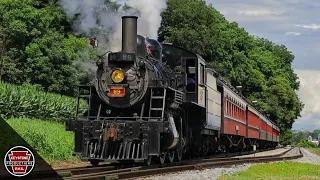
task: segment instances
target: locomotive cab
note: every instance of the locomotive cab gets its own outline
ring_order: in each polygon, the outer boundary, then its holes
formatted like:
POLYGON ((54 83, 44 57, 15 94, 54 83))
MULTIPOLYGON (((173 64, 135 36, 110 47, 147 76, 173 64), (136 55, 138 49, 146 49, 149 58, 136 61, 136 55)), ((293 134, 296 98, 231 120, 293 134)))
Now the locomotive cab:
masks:
POLYGON ((177 71, 180 71, 180 75, 181 74, 178 78, 177 86, 181 88, 185 93, 185 102, 191 102, 199 105, 205 107, 205 85, 206 81, 205 74, 205 60, 200 57, 200 56, 180 47, 171 44, 163 43, 163 57, 166 61, 166 64, 177 71))
POLYGON ((183 62, 183 66, 185 67, 187 84, 185 89, 186 91, 186 101, 189 101, 194 102, 204 107, 205 107, 205 100, 204 102, 205 96, 205 61, 199 56, 196 57, 198 58, 186 58, 183 62))

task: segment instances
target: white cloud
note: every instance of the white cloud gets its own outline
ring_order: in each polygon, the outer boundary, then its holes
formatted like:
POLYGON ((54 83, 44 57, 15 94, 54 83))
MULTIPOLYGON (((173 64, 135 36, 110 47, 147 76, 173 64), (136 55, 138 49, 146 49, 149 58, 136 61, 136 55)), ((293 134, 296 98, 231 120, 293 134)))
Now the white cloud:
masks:
POLYGON ((301 113, 302 117, 296 120, 295 125, 296 126, 301 125, 299 126, 309 127, 306 125, 308 125, 314 128, 320 128, 320 95, 320 71, 302 70, 295 70, 299 78, 300 82, 300 88, 298 92, 299 97, 301 100, 305 105, 301 113))
POLYGON ((297 32, 288 32, 284 35, 288 36, 286 35, 291 35, 298 36, 302 34, 298 32, 297 32))
POLYGON ((283 11, 272 11, 268 9, 264 8, 260 8, 256 9, 251 9, 239 11, 235 12, 240 15, 254 16, 258 16, 273 15, 279 15, 283 13, 283 11))
POLYGON ((314 24, 306 25, 302 25, 296 24, 295 26, 304 28, 308 29, 312 29, 315 30, 320 29, 320 25, 314 24))
POLYGON ((265 22, 270 20, 275 21, 285 21, 283 14, 287 12, 289 8, 285 6, 280 6, 278 5, 279 3, 275 1, 271 0, 267 0, 259 2, 255 0, 246 0, 242 1, 234 0, 207 0, 207 4, 212 4, 212 6, 218 10, 224 15, 225 15, 228 20, 240 22, 249 21, 265 22))
POLYGON ((298 120, 293 124, 293 128, 291 128, 296 130, 299 129, 311 130, 318 129, 320 128, 320 118, 319 114, 308 113, 298 120))
POLYGON ((307 113, 319 113, 320 115, 320 92, 319 94, 320 86, 320 71, 300 70, 295 70, 299 78, 300 82, 300 88, 298 92, 298 94, 301 99, 305 105, 304 110, 303 108, 302 115, 303 115, 307 113))

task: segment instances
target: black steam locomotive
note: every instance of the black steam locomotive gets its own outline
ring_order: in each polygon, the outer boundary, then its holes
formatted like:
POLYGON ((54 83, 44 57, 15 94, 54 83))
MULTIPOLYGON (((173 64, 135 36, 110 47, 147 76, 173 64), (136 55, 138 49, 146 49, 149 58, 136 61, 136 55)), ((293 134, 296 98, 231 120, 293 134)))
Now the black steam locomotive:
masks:
MULTIPOLYGON (((156 40, 145 38, 137 34, 137 16, 123 16, 122 21, 122 50, 118 52, 110 52, 106 58, 100 58, 97 62, 98 67, 94 86, 79 86, 79 94, 78 99, 86 98, 89 105, 85 114, 78 114, 82 108, 78 100, 76 118, 67 122, 67 130, 75 132, 75 154, 80 154, 83 161, 90 161, 94 166, 103 161, 114 162, 128 161, 145 162, 150 165, 154 160, 161 163, 179 161, 184 157, 199 157, 216 151, 220 149, 234 147, 241 137, 234 136, 219 144, 221 124, 215 125, 214 122, 221 122, 222 112, 222 104, 212 104, 212 112, 206 108, 210 99, 217 98, 217 102, 221 102, 221 93, 216 89, 212 94, 208 94, 206 81, 209 75, 215 80, 216 74, 212 69, 205 74, 205 61, 199 56, 185 49, 169 44, 161 44, 156 40), (209 117, 210 113, 214 116, 209 117)), ((246 148, 238 143, 236 148, 246 148)))

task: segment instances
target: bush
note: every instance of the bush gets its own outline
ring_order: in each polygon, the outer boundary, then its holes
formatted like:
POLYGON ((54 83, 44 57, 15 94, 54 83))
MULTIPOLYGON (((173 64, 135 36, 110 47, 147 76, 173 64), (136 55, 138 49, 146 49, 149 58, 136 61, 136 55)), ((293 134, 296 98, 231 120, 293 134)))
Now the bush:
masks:
POLYGON ((302 141, 296 145, 300 147, 311 148, 316 148, 317 147, 316 144, 313 143, 308 141, 309 140, 304 140, 302 141))
MULTIPOLYGON (((74 139, 73 132, 65 131, 65 126, 61 123, 46 121, 35 119, 31 119, 19 118, 17 119, 11 119, 7 120, 7 123, 27 142, 30 146, 36 150, 38 154, 50 164, 52 164, 57 160, 71 160, 76 158, 72 155, 74 147, 74 139)), ((16 141, 16 139, 8 139, 11 141, 16 141)))
MULTIPOLYGON (((42 91, 36 86, 28 85, 28 84, 20 86, 6 83, 0 83, 0 114, 2 118, 7 119, 15 117, 22 117, 39 119, 48 120, 52 120, 62 122, 73 117, 76 112, 76 98, 69 97, 51 93, 46 93, 42 91)), ((81 101, 81 106, 86 106, 86 101, 81 101)))

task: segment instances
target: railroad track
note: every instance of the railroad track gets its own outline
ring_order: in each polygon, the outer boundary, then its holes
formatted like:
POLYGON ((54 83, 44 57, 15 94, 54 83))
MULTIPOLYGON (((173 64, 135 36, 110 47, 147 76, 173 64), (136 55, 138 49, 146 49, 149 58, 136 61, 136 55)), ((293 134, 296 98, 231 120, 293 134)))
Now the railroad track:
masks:
MULTIPOLYGON (((217 167, 254 162, 264 162, 282 160, 299 158, 303 156, 300 151, 300 155, 283 157, 294 148, 291 148, 282 153, 274 155, 269 156, 251 157, 227 157, 229 158, 213 156, 202 159, 185 160, 179 163, 168 164, 147 166, 138 166, 134 167, 124 166, 117 166, 117 164, 107 165, 103 165, 96 167, 89 166, 85 167, 81 167, 64 169, 59 169, 55 171, 44 171, 34 172, 28 175, 28 179, 58 179, 58 177, 54 177, 58 174, 66 180, 80 179, 121 179, 132 178, 151 175, 158 174, 188 170, 200 169, 204 168, 217 167)), ((239 155, 239 153, 234 153, 227 156, 235 156, 239 155)), ((252 154, 252 152, 247 153, 242 153, 242 155, 247 154, 252 154)), ((0 176, 0 179, 7 179, 0 176)))
POLYGON ((167 167, 158 165, 146 167, 139 167, 116 170, 111 171, 92 174, 71 176, 72 177, 63 177, 67 180, 80 179, 78 180, 87 179, 97 180, 114 179, 130 179, 140 177, 166 173, 183 171, 188 170, 197 170, 207 168, 212 168, 247 163, 266 162, 293 159, 299 158, 303 156, 299 148, 299 154, 291 156, 284 156, 289 152, 294 149, 292 148, 284 152, 276 155, 256 157, 220 158, 214 158, 198 160, 194 160, 184 161, 179 164, 172 165, 167 167))
POLYGON ((303 156, 299 148, 299 154, 288 156, 284 155, 293 149, 291 149, 283 153, 276 155, 268 156, 254 157, 234 158, 204 159, 200 161, 195 162, 195 161, 190 162, 190 161, 185 164, 183 163, 177 167, 177 165, 169 167, 164 167, 132 168, 121 170, 122 172, 113 171, 111 172, 105 172, 80 176, 65 177, 64 179, 72 180, 75 179, 90 179, 94 180, 117 179, 130 179, 140 177, 166 173, 183 171, 190 170, 197 170, 207 168, 212 168, 225 166, 229 166, 238 164, 263 162, 278 161, 284 160, 295 159, 303 157, 303 156))

